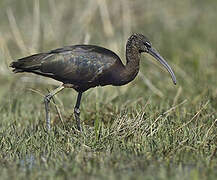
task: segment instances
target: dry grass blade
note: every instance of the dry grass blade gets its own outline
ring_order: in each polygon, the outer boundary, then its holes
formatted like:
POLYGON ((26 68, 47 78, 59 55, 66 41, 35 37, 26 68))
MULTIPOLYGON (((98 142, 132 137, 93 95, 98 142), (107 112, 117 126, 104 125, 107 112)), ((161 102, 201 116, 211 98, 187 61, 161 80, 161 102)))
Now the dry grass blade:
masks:
POLYGON ((88 33, 86 33, 84 39, 83 44, 88 44, 91 38, 90 34, 88 33))
POLYGON ((205 110, 205 108, 209 103, 209 101, 207 101, 203 107, 193 116, 191 120, 184 124, 182 126, 175 130, 175 132, 181 129, 186 126, 190 123, 201 113, 204 108, 205 110))
POLYGON ((39 0, 35 0, 34 3, 35 1, 34 5, 33 18, 33 27, 32 38, 32 42, 31 53, 36 53, 37 49, 38 50, 40 35, 40 11, 39 0))
POLYGON ((0 31, 0 49, 3 55, 3 57, 5 65, 1 65, 0 72, 1 74, 8 75, 9 73, 9 63, 10 65, 9 60, 11 60, 12 59, 9 49, 7 45, 7 43, 6 43, 4 38, 1 37, 3 37, 0 31))
POLYGON ((174 106, 167 111, 162 114, 165 115, 172 111, 178 107, 182 105, 188 101, 186 98, 185 100, 180 103, 179 104, 174 106))
POLYGON ((136 117, 132 118, 129 118, 127 114, 123 116, 118 118, 113 122, 112 126, 111 126, 109 131, 110 131, 108 135, 103 137, 103 139, 105 139, 112 136, 121 138, 121 139, 132 135, 136 133, 138 130, 138 129, 142 128, 142 126, 144 122, 143 118, 144 118, 145 113, 143 113, 141 112, 137 114, 136 117))
POLYGON ((87 7, 83 13, 81 15, 79 12, 80 17, 79 18, 79 23, 83 26, 85 26, 82 28, 86 29, 90 28, 88 27, 90 24, 94 16, 97 9, 97 7, 94 1, 88 1, 87 7))
POLYGON ((103 24, 103 28, 105 33, 108 37, 110 37, 114 36, 114 32, 113 28, 114 29, 111 22, 109 13, 107 5, 105 0, 97 0, 99 7, 102 20, 103 24))
MULTIPOLYGON (((153 129, 153 127, 161 117, 165 116, 165 119, 169 116, 171 111, 173 111, 173 110, 187 102, 187 99, 185 99, 185 100, 178 104, 179 105, 174 106, 159 116, 158 116, 152 124, 144 130, 142 134, 144 134, 150 131, 151 131, 151 135, 153 135, 152 127, 153 129)), ((155 131, 156 133, 156 130, 155 131)))
POLYGON ((204 137, 203 140, 202 144, 205 145, 205 141, 206 141, 211 130, 217 122, 217 119, 215 119, 213 123, 211 125, 204 137))
POLYGON ((17 44, 17 45, 20 49, 23 54, 27 54, 28 53, 28 49, 27 49, 23 39, 20 32, 17 24, 13 13, 11 9, 9 9, 11 8, 7 9, 7 13, 10 25, 11 30, 15 40, 17 44))
MULTIPOLYGON (((53 103, 55 106, 56 111, 60 120, 62 122, 64 129, 65 127, 61 113, 59 108, 55 101, 54 97, 52 96, 53 103)), ((50 93, 49 89, 48 92, 50 93)))
POLYGON ((46 96, 38 90, 32 89, 30 88, 26 89, 37 94, 44 98, 46 96))
POLYGON ((173 106, 176 104, 180 96, 182 91, 182 87, 180 86, 178 89, 178 90, 174 98, 173 102, 173 106))
POLYGON ((31 83, 33 82, 37 84, 41 84, 52 85, 58 86, 60 83, 58 81, 51 79, 47 79, 43 77, 41 77, 37 76, 33 74, 30 76, 24 76, 20 78, 21 81, 27 83, 31 83))
POLYGON ((141 77, 145 84, 150 88, 152 92, 162 98, 164 95, 162 92, 163 91, 161 91, 154 86, 149 79, 146 78, 142 72, 139 72, 139 77, 141 77))
POLYGON ((131 17, 132 17, 131 10, 129 3, 129 1, 127 0, 121 0, 122 11, 123 27, 124 39, 128 39, 127 38, 131 32, 132 27, 130 26, 132 26, 131 17))

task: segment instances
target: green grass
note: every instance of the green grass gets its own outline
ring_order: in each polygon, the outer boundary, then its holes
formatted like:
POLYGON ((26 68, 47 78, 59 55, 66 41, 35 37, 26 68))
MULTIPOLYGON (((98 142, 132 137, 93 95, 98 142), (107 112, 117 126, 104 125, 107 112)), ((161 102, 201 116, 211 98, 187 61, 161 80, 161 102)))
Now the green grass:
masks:
POLYGON ((217 40, 216 1, 189 0, 175 1, 170 0, 162 1, 127 0, 114 2, 112 1, 87 1, 83 0, 47 1, 27 1, 1 0, 0 5, 2 9, 0 16, 0 108, 0 179, 129 179, 217 179, 217 173, 217 70, 217 40), (77 94, 74 90, 66 89, 55 97, 56 106, 52 102, 51 109, 52 130, 49 134, 45 128, 45 116, 43 100, 43 96, 56 87, 58 83, 46 78, 39 78, 30 74, 13 74, 7 66, 12 60, 35 53, 52 49, 65 45, 84 43, 101 45, 115 51, 124 61, 125 45, 127 38, 133 32, 139 32, 148 36, 154 46, 174 69, 177 78, 178 84, 174 86, 167 72, 161 70, 160 65, 147 55, 142 56, 139 75, 134 81, 123 87, 108 87, 91 89, 84 93, 81 106, 81 117, 84 130, 82 134, 77 131, 73 111, 77 94), (60 120, 56 107, 62 116, 60 120))

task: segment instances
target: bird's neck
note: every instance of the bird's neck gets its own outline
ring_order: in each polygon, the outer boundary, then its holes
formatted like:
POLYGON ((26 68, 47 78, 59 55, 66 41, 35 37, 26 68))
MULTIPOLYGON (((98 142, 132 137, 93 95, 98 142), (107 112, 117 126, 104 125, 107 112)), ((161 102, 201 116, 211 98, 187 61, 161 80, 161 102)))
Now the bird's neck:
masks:
POLYGON ((125 67, 122 72, 121 75, 121 79, 123 84, 126 84, 131 81, 135 78, 139 71, 139 65, 141 54, 139 52, 138 48, 136 47, 136 43, 133 39, 129 38, 126 45, 126 63, 125 67))

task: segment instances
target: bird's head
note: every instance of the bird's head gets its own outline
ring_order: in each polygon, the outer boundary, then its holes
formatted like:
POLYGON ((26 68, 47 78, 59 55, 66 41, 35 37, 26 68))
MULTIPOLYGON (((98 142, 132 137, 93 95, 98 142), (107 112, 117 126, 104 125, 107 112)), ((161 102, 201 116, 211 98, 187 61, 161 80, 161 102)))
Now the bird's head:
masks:
POLYGON ((174 84, 176 84, 176 78, 174 73, 170 66, 168 64, 160 54, 153 48, 151 43, 145 36, 141 34, 136 33, 132 35, 131 36, 128 41, 130 41, 135 48, 140 52, 138 53, 147 53, 154 57, 157 60, 165 67, 170 74, 174 84))

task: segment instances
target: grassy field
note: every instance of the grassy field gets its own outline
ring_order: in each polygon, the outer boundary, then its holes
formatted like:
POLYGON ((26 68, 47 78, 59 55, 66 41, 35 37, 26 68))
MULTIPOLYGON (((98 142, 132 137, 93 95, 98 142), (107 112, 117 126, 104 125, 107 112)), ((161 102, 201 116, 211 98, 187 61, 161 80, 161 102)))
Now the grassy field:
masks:
POLYGON ((217 29, 216 13, 217 1, 211 0, 184 0, 180 1, 166 0, 162 1, 138 0, 122 0, 118 1, 106 0, 66 0, 62 1, 52 0, 45 1, 9 0, 1 0, 0 23, 0 155, 0 179, 137 179, 217 179, 217 29), (122 87, 108 87, 91 89, 84 94, 81 106, 81 117, 84 130, 82 134, 77 131, 73 113, 77 93, 71 89, 66 89, 55 97, 51 107, 52 132, 46 133, 43 96, 56 87, 59 83, 50 79, 36 76, 31 74, 13 74, 8 66, 12 60, 35 53, 45 51, 66 45, 86 43, 104 46, 116 52, 125 63, 125 42, 132 32, 138 32, 147 36, 155 47, 173 68, 177 78, 178 84, 174 86, 168 74, 153 58, 146 54, 142 56, 139 75, 133 82, 122 87))

